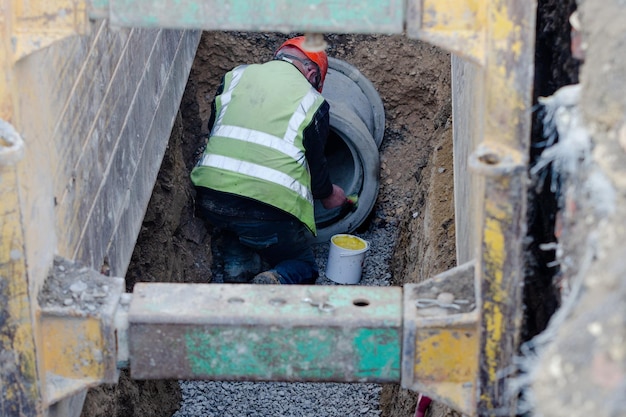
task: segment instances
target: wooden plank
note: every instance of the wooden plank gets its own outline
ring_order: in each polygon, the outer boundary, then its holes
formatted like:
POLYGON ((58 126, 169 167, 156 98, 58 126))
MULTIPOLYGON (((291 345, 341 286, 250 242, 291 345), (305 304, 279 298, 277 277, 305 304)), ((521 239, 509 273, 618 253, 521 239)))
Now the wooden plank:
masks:
POLYGON ((368 1, 354 0, 307 1, 307 2, 284 0, 246 1, 232 0, 109 0, 111 24, 126 27, 152 27, 221 30, 278 31, 286 33, 297 31, 305 32, 350 33, 403 33, 404 0, 372 0, 368 1))

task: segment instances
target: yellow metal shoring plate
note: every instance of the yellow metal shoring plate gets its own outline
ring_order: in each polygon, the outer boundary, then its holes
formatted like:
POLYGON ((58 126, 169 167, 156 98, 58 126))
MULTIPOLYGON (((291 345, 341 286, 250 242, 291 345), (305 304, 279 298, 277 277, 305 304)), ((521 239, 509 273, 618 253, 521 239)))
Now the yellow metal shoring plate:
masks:
POLYGON ((16 165, 23 156, 23 141, 12 126, 0 119, 0 279, 0 351, 2 366, 2 374, 0 378, 0 390, 3 394, 0 398, 0 415, 13 415, 36 416, 40 415, 42 408, 39 390, 30 300, 29 294, 21 211, 20 212, 18 179, 16 165))
POLYGON ((481 71, 478 81, 472 88, 481 89, 484 97, 483 107, 468 109, 483 136, 470 142, 480 144, 471 157, 470 168, 485 179, 484 194, 480 196, 481 222, 475 246, 479 249, 476 270, 479 287, 477 294, 481 320, 479 324, 479 364, 477 413, 481 415, 515 414, 516 400, 507 395, 503 371, 509 368, 516 353, 521 322, 522 306, 520 289, 523 282, 523 241, 526 231, 525 223, 527 191, 526 180, 529 150, 536 5, 535 1, 513 0, 409 0, 407 6, 407 32, 409 36, 433 43, 479 65, 481 71))
POLYGON ((475 415, 478 372, 478 348, 479 344, 478 321, 478 311, 476 307, 475 288, 474 263, 470 262, 445 272, 418 284, 405 284, 403 306, 403 345, 402 386, 426 395, 467 415, 475 415))

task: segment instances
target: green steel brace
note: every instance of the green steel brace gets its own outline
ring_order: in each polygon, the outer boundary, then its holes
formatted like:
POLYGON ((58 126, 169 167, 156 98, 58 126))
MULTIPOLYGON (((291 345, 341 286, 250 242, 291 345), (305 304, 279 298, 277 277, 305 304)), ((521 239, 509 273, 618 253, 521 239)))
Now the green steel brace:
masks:
POLYGON ((425 389, 438 399, 470 415, 475 405, 477 334, 477 315, 473 263, 468 263, 419 284, 410 284, 400 287, 332 286, 273 286, 218 284, 136 284, 127 314, 129 363, 132 377, 138 379, 194 379, 272 381, 398 382, 410 388, 425 389))

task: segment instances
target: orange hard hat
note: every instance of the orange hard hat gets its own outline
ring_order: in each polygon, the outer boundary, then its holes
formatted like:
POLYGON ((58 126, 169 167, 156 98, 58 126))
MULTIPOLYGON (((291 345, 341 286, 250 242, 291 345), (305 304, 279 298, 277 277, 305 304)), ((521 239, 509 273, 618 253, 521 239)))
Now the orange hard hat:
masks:
POLYGON ((323 87, 324 82, 328 68, 328 58, 325 51, 313 51, 305 49, 304 44, 305 40, 305 36, 298 36, 287 40, 277 49, 275 55, 283 48, 289 46, 295 47, 305 54, 305 55, 319 67, 320 73, 320 81, 316 87, 319 92, 321 92, 323 87))

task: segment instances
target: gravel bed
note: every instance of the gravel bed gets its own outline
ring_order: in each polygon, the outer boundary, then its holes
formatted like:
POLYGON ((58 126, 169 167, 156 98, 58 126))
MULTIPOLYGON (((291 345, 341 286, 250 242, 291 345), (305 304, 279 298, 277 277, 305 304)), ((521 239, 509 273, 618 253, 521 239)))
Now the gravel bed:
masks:
MULTIPOLYGON (((244 416, 271 417, 347 417, 351 416, 368 417, 380 416, 380 401, 381 385, 368 383, 294 383, 270 382, 180 381, 183 398, 180 409, 172 417, 239 417, 244 416)), ((370 248, 366 254, 360 285, 373 286, 388 286, 391 279, 389 264, 396 239, 397 227, 392 223, 388 223, 383 227, 361 233, 352 233, 370 242, 370 248)), ((327 243, 315 245, 315 252, 321 272, 317 285, 338 285, 324 276, 329 247, 327 243)))

